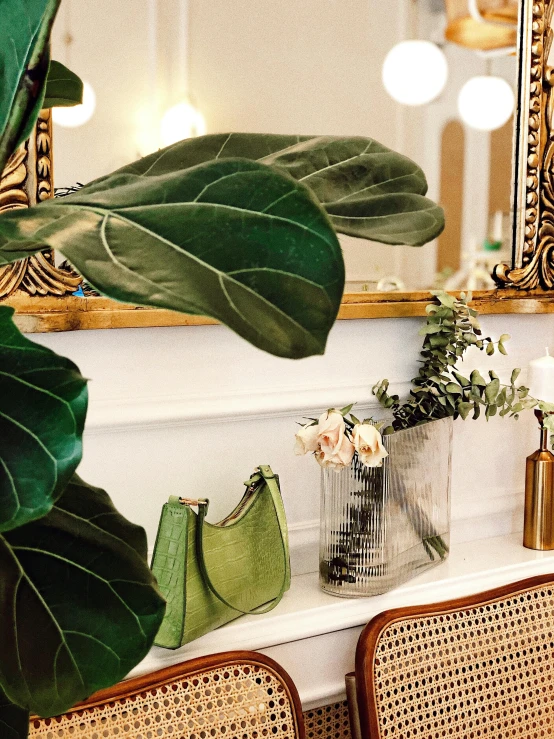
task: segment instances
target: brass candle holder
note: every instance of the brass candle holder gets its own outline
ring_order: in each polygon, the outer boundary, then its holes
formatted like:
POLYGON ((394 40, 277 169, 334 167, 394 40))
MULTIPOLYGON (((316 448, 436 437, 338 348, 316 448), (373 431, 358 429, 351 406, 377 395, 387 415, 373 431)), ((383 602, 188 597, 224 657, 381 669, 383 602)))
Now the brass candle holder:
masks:
POLYGON ((523 543, 526 548, 545 551, 554 549, 554 456, 548 448, 549 434, 548 430, 544 425, 545 414, 541 411, 535 409, 535 415, 540 423, 541 438, 540 449, 526 459, 525 506, 524 534, 523 543))

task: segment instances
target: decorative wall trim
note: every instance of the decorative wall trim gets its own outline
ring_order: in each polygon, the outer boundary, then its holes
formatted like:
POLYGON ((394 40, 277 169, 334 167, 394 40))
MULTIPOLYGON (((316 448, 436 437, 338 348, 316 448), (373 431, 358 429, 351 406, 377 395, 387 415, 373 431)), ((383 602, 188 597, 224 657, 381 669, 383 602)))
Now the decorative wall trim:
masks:
MULTIPOLYGON (((135 428, 141 429, 179 426, 197 423, 250 420, 283 417, 293 414, 312 415, 332 406, 341 407, 358 399, 367 399, 356 406, 361 412, 378 407, 378 402, 370 399, 371 388, 369 383, 363 385, 323 387, 277 388, 271 391, 250 392, 246 389, 237 393, 159 397, 147 399, 91 401, 87 421, 87 432, 125 431, 135 428)), ((391 392, 403 396, 409 392, 409 382, 395 382, 391 384, 391 392)))

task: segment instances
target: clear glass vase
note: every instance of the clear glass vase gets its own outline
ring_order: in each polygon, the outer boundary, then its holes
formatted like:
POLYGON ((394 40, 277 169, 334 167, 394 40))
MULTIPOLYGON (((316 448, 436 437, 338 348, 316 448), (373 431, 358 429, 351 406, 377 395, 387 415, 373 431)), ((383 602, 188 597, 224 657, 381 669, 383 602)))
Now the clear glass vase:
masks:
POLYGON ((386 592, 427 569, 444 561, 448 554, 449 538, 452 428, 452 418, 446 418, 382 437, 389 454, 382 467, 374 468, 365 467, 356 460, 349 467, 339 472, 322 468, 322 485, 320 547, 320 585, 327 593, 345 597, 377 595, 386 592))

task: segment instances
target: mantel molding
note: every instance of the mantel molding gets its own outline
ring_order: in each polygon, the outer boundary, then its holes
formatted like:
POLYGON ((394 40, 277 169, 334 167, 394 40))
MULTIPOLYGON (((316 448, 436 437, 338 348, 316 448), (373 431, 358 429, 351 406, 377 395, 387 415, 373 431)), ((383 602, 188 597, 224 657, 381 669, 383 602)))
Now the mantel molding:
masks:
MULTIPOLYGON (((16 323, 23 333, 42 333, 94 329, 167 327, 176 326, 200 326, 217 325, 217 321, 204 317, 187 315, 171 311, 120 304, 104 297, 40 297, 34 298, 21 294, 14 294, 4 302, 16 309, 16 323)), ((339 314, 339 320, 351 320, 426 316, 425 308, 433 298, 428 291, 377 293, 365 292, 344 294, 339 314)), ((512 288, 474 292, 471 305, 482 315, 513 314, 545 314, 554 313, 554 293, 537 289, 524 292, 512 288)))

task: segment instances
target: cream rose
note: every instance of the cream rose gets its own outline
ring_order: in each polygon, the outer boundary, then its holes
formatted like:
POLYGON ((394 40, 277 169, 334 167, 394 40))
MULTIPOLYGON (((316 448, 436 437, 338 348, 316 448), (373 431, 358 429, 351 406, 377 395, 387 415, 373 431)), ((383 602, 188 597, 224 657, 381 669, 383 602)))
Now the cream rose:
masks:
POLYGON ((353 430, 353 444, 363 465, 370 467, 377 467, 382 466, 383 460, 389 455, 382 443, 382 439, 381 435, 375 426, 368 424, 357 424, 353 430))
POLYGON ((355 451, 352 443, 346 435, 346 426, 342 413, 332 410, 321 414, 318 424, 319 433, 317 441, 318 443, 318 448, 315 454, 316 459, 320 466, 338 471, 350 465, 355 451))
POLYGON ((337 453, 342 448, 346 427, 343 417, 341 413, 333 410, 323 413, 320 417, 318 425, 319 432, 318 439, 319 447, 324 454, 331 456, 337 453))
POLYGON ((294 453, 297 455, 304 455, 310 452, 316 452, 319 448, 318 440, 319 434, 319 428, 318 424, 308 424, 299 430, 295 437, 296 441, 295 442, 294 453))
POLYGON ((314 453, 317 461, 321 467, 333 469, 337 472, 347 467, 351 464, 355 450, 354 446, 347 436, 343 434, 339 449, 335 448, 332 453, 326 452, 321 448, 314 453))

